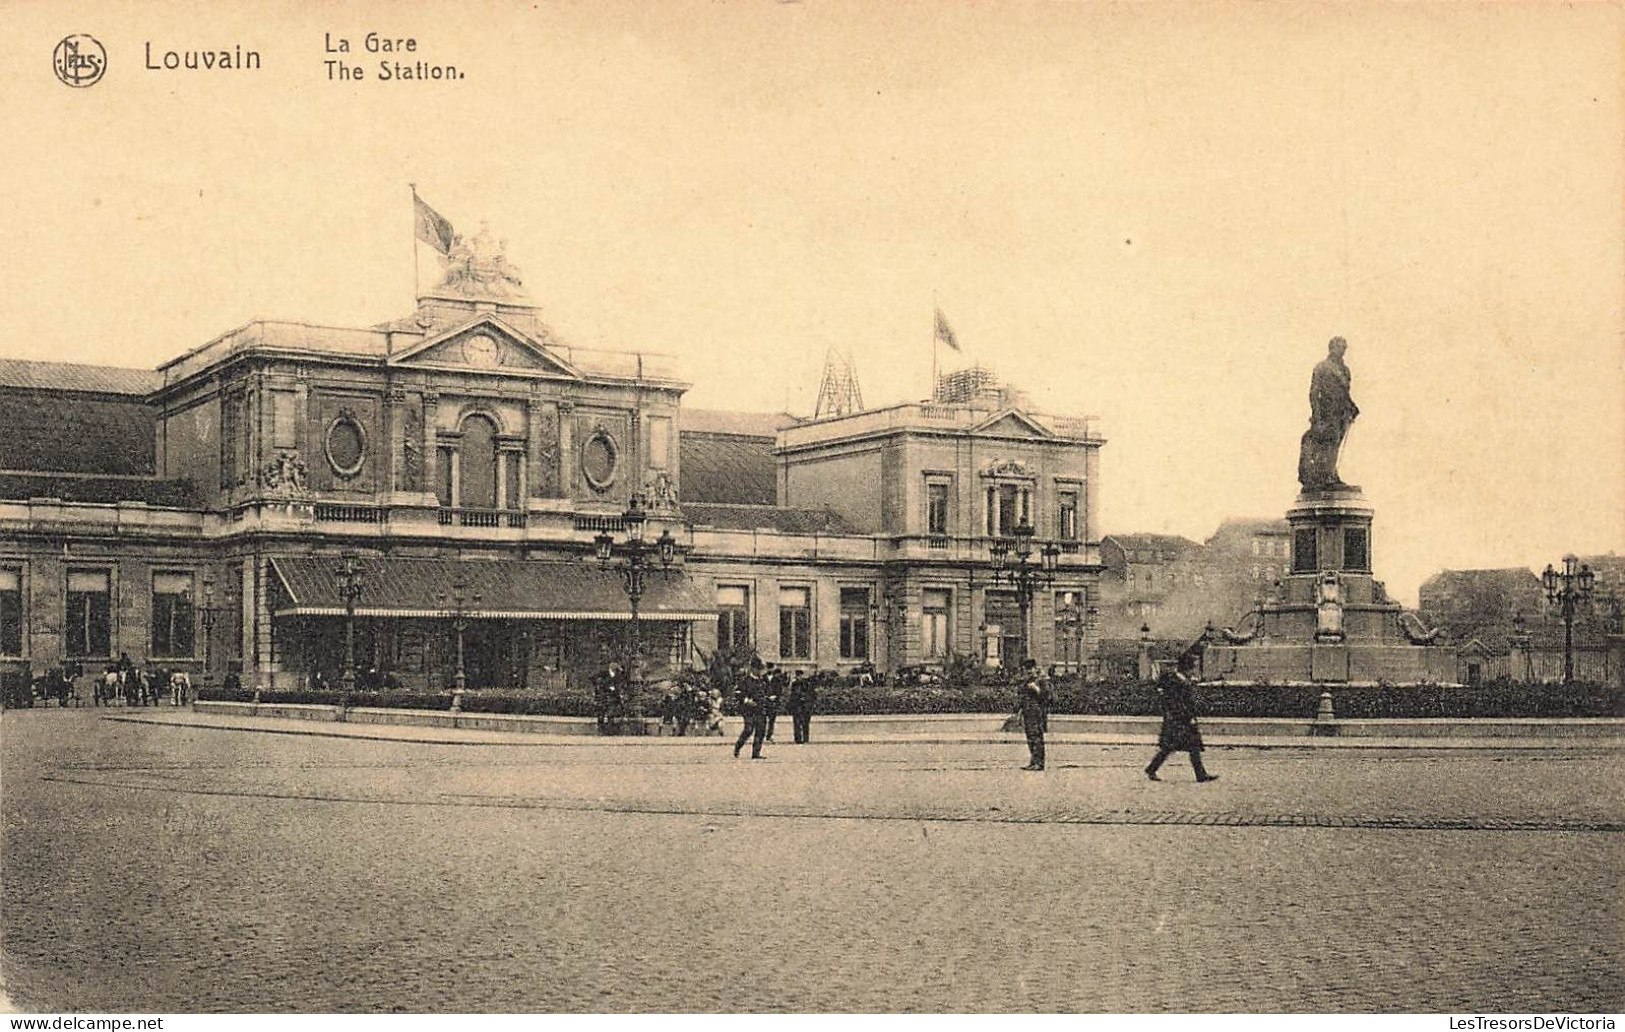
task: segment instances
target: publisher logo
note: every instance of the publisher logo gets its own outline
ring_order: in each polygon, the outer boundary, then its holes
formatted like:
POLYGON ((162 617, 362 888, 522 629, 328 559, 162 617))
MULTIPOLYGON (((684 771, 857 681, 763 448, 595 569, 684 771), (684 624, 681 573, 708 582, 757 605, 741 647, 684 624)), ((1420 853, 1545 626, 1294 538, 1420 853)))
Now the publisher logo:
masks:
POLYGON ((61 40, 56 46, 53 56, 53 66, 56 76, 66 85, 77 88, 87 87, 99 81, 106 69, 106 53, 99 41, 87 34, 72 34, 61 40))

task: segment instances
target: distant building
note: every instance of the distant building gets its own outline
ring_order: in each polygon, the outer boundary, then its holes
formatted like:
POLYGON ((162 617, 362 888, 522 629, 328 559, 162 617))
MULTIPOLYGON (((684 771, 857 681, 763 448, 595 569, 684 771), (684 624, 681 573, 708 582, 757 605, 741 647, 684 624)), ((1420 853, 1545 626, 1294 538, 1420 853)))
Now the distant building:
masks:
POLYGON ((1201 544, 1177 535, 1136 533, 1106 535, 1101 541, 1102 581, 1101 623, 1103 637, 1138 640, 1140 628, 1149 624, 1155 637, 1192 637, 1199 633, 1207 617, 1190 608, 1210 587, 1201 544))

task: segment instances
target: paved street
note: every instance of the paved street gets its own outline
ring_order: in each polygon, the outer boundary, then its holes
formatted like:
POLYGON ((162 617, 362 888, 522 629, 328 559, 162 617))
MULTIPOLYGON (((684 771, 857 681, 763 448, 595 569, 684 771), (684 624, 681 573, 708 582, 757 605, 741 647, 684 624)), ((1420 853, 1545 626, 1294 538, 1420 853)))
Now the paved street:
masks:
POLYGON ((1198 787, 1177 756, 1156 785, 1143 779, 1144 748, 1078 745, 1056 749, 1048 773, 1020 773, 1020 745, 776 745, 763 762, 736 761, 716 738, 687 745, 433 745, 129 724, 81 711, 33 710, 0 717, 5 992, 19 1009, 56 1011, 1231 1010, 1617 1011, 1625 1008, 1624 757, 1608 752, 1210 751, 1220 782, 1198 787))

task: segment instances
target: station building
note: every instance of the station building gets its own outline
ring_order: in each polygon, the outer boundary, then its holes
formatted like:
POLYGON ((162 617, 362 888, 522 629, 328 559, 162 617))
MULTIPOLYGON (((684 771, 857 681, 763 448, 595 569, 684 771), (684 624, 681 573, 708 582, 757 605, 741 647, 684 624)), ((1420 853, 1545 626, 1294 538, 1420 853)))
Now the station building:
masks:
POLYGON ((301 687, 319 670, 336 683, 352 618, 359 668, 393 672, 407 688, 440 688, 452 682, 460 623, 468 684, 564 691, 600 669, 633 615, 621 575, 593 558, 595 537, 628 533, 623 515, 636 497, 647 514, 644 536, 674 535, 677 561, 648 571, 637 620, 648 667, 694 665, 720 646, 802 669, 900 668, 964 657, 995 664, 1025 648, 1042 662, 1083 663, 1096 634, 1065 618, 1089 607, 1099 587, 1099 430, 1091 418, 1033 413, 1018 392, 985 381, 926 400, 823 419, 685 410, 686 383, 666 356, 579 348, 557 338, 497 254, 468 248, 406 318, 364 329, 257 320, 187 350, 153 370, 3 360, 0 371, 0 677, 17 680, 76 663, 91 671, 121 658, 214 681, 238 671, 245 686, 301 687), (991 547, 1024 522, 1060 551, 1052 581, 1034 593, 1026 627, 1009 581, 995 578, 991 547), (339 558, 354 557, 360 595, 346 600, 339 558))

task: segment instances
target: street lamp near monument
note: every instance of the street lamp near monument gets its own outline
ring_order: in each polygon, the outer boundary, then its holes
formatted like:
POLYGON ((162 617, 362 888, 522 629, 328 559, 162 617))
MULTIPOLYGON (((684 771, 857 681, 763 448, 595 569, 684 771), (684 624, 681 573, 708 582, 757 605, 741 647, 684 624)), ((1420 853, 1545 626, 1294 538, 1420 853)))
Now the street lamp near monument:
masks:
POLYGON ((364 576, 358 558, 352 554, 344 554, 334 564, 332 569, 345 610, 345 645, 344 664, 341 680, 342 689, 346 695, 355 691, 356 679, 354 636, 355 612, 358 603, 364 592, 364 576))
POLYGON ((460 578, 453 585, 449 594, 444 592, 438 593, 436 597, 440 608, 450 612, 455 638, 455 655, 456 661, 452 710, 460 711, 462 698, 466 689, 467 679, 465 661, 465 633, 469 625, 469 613, 478 608, 483 597, 478 593, 469 593, 467 582, 460 578))
POLYGON ((1562 570, 1557 570, 1549 563, 1541 576, 1547 601, 1560 609, 1565 628, 1564 647, 1564 685, 1571 684, 1573 680, 1573 626, 1577 607, 1590 601, 1594 590, 1595 576, 1588 565, 1581 564, 1573 554, 1564 557, 1562 570))
POLYGON ((635 713, 638 682, 638 667, 641 656, 641 603, 645 590, 647 572, 657 572, 664 578, 670 575, 677 553, 677 543, 668 526, 653 543, 644 539, 647 516, 640 495, 633 495, 628 508, 620 519, 627 538, 619 543, 607 530, 594 537, 595 553, 602 568, 617 570, 630 605, 630 654, 628 664, 628 684, 623 703, 629 714, 635 713))
POLYGON ((1061 549, 1051 541, 1035 549, 1035 532, 1030 523, 1024 522, 1015 528, 1013 537, 995 539, 990 546, 995 585, 1007 583, 1015 590, 1019 607, 1021 627, 1021 650, 1016 662, 1019 668, 1031 654, 1030 640, 1031 626, 1030 615, 1034 594, 1039 589, 1053 584, 1061 549))

